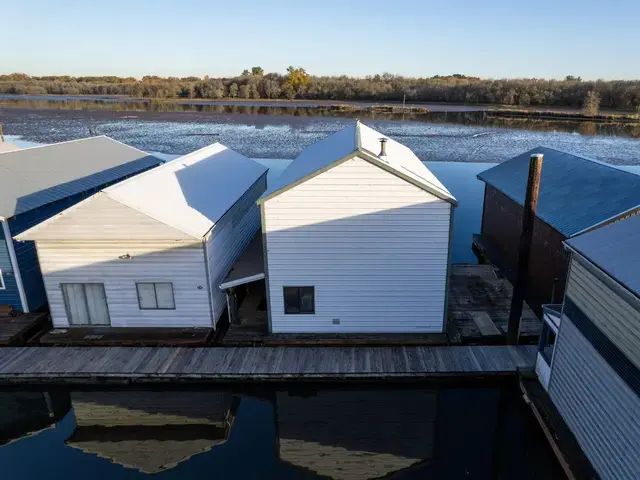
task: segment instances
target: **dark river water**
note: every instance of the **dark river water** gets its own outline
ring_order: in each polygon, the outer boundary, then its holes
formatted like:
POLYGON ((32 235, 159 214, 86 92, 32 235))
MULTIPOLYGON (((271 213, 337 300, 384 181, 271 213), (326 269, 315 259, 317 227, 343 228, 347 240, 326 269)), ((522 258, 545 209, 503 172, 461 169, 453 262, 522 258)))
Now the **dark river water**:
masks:
POLYGON ((480 385, 450 383, 351 387, 308 386, 245 392, 229 390, 102 391, 0 392, 0 477, 4 480, 37 479, 135 479, 150 475, 168 479, 232 478, 241 479, 265 478, 282 479, 314 478, 356 480, 384 478, 403 479, 559 479, 564 477, 545 438, 514 382, 504 382, 480 385))

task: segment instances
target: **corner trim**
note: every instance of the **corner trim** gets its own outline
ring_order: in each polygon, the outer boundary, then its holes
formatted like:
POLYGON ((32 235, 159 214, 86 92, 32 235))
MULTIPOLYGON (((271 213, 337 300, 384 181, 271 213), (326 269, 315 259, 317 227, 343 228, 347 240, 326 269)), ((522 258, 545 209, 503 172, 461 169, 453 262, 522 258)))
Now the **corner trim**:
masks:
POLYGON ((202 242, 202 247, 204 259, 205 272, 207 281, 207 291, 208 297, 211 322, 214 331, 216 330, 217 324, 217 319, 215 318, 213 306, 212 295, 212 284, 209 271, 209 264, 207 250, 207 239, 211 235, 206 235, 202 242))
POLYGON ((5 239, 16 282, 20 298, 22 309, 24 313, 29 313, 29 309, 18 263, 13 243, 13 241, 7 221, 1 221, 5 239))
POLYGON ((269 281, 268 256, 266 226, 266 221, 264 208, 264 204, 260 204, 261 226, 263 253, 264 271, 265 289, 265 293, 267 305, 267 309, 268 329, 269 333, 273 333, 272 322, 272 316, 269 281))
POLYGON ((454 225, 454 221, 455 205, 450 203, 450 217, 449 234, 448 247, 447 264, 445 284, 445 290, 443 318, 443 327, 442 332, 446 334, 448 327, 448 312, 449 290, 450 278, 451 274, 452 258, 453 229, 454 225))

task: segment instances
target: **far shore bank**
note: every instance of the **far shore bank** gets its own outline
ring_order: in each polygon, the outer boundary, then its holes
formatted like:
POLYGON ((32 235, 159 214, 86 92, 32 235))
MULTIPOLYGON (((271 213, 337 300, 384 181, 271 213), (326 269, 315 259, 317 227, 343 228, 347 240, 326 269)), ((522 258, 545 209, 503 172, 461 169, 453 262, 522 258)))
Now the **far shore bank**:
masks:
POLYGON ((565 107, 538 106, 532 107, 520 107, 508 105, 445 103, 419 103, 352 101, 285 99, 248 99, 228 98, 220 99, 176 98, 140 98, 122 95, 24 95, 0 94, 0 108, 47 108, 75 110, 84 110, 93 107, 102 110, 135 111, 171 109, 174 104, 177 110, 181 106, 259 107, 294 108, 318 112, 354 114, 354 113, 398 115, 425 115, 429 113, 442 113, 481 112, 489 117, 546 119, 593 122, 610 122, 640 124, 640 114, 629 111, 615 110, 602 110, 598 115, 587 115, 582 110, 565 107))

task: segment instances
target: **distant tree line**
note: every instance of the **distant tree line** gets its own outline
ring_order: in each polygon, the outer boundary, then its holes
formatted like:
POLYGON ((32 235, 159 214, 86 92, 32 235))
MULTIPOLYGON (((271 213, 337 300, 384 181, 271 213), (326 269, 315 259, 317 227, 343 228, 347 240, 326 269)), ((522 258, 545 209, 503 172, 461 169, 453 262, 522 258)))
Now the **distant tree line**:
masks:
POLYGON ((110 76, 98 77, 47 76, 37 77, 19 73, 0 75, 0 93, 30 94, 95 95, 127 95, 142 98, 191 98, 214 99, 232 98, 253 99, 296 99, 352 101, 402 101, 405 96, 408 102, 439 102, 496 104, 518 106, 547 106, 581 108, 592 111, 602 108, 632 110, 640 112, 640 80, 624 81, 584 81, 578 77, 568 76, 563 80, 529 79, 483 79, 459 74, 426 78, 409 78, 387 73, 359 78, 344 76, 311 76, 302 68, 290 66, 285 74, 267 73, 259 66, 244 71, 240 76, 228 78, 170 77, 146 76, 141 79, 110 76))

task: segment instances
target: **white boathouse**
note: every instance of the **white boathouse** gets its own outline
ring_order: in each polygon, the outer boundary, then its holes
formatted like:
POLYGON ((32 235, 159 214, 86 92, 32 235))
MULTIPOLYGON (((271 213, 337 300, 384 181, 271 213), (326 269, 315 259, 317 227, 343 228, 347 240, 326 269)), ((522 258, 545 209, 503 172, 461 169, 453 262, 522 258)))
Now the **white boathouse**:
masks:
POLYGON ((105 189, 78 204, 18 235, 16 240, 35 240, 54 328, 82 325, 108 325, 120 327, 213 327, 226 307, 225 294, 217 287, 260 227, 259 210, 255 202, 266 189, 266 167, 217 143, 191 153, 105 189))
POLYGON ((274 333, 315 333, 444 332, 453 214, 457 200, 409 148, 360 123, 356 122, 305 149, 259 199, 262 222, 262 249, 251 247, 220 287, 226 289, 265 278, 269 332, 274 333), (253 269, 246 263, 246 257, 260 258, 255 252, 263 252, 263 263, 252 259, 253 269))

